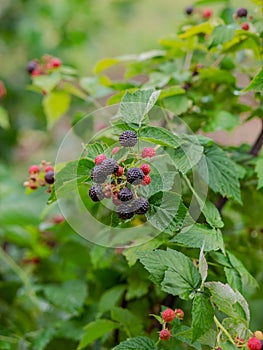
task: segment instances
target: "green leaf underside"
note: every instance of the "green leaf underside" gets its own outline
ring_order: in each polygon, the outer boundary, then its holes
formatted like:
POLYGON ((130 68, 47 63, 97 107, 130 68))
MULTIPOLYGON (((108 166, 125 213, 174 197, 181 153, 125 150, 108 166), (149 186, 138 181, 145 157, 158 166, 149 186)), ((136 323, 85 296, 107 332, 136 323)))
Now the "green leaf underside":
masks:
POLYGON ((99 142, 95 142, 97 143, 87 144, 85 147, 85 148, 87 152, 87 157, 88 157, 93 160, 94 159, 95 159, 97 155, 104 153, 108 148, 108 147, 105 143, 99 142))
POLYGON ((78 350, 84 349, 87 345, 91 344, 97 339, 117 328, 119 328, 119 324, 110 320, 106 319, 99 319, 90 323, 84 328, 85 332, 77 349, 78 350))
POLYGON ((191 226, 183 228, 175 237, 171 239, 171 242, 175 242, 186 246, 192 248, 202 248, 203 246, 204 251, 213 251, 221 249, 224 252, 224 244, 221 231, 218 229, 212 228, 206 225, 202 224, 195 224, 191 226))
POLYGON ((157 350, 157 348, 155 344, 152 340, 147 337, 142 336, 138 336, 140 337, 131 338, 124 341, 120 343, 120 344, 113 348, 113 350, 157 350))
POLYGON ((213 307, 210 300, 208 296, 207 296, 203 293, 197 293, 194 298, 193 302, 192 315, 192 341, 194 341, 198 339, 208 331, 211 327, 213 323, 214 311, 213 307))
POLYGON ((119 115, 128 123, 134 123, 140 125, 144 119, 146 115, 152 108, 156 102, 159 96, 160 92, 153 89, 148 89, 146 90, 139 90, 133 93, 127 92, 124 96, 121 102, 119 115))
POLYGON ((201 281, 201 277, 198 271, 192 262, 190 258, 179 252, 168 248, 167 251, 161 250, 156 250, 152 252, 140 254, 140 261, 149 272, 151 276, 150 277, 154 283, 161 284, 162 290, 173 295, 179 295, 183 299, 189 299, 190 295, 195 289, 199 287, 201 281))
POLYGON ((231 160, 223 150, 214 144, 209 147, 206 147, 204 153, 202 160, 198 163, 198 171, 200 175, 213 191, 220 194, 224 197, 231 198, 242 204, 241 197, 240 188, 240 184, 237 175, 237 171, 235 163, 231 160), (208 170, 208 176, 206 175, 208 170))
POLYGON ((248 325, 250 318, 250 314, 247 302, 244 298, 238 291, 239 290, 234 291, 228 284, 224 284, 221 282, 206 282, 205 285, 209 290, 212 296, 211 301, 216 304, 216 307, 227 315, 234 318, 238 319, 242 322, 248 325))

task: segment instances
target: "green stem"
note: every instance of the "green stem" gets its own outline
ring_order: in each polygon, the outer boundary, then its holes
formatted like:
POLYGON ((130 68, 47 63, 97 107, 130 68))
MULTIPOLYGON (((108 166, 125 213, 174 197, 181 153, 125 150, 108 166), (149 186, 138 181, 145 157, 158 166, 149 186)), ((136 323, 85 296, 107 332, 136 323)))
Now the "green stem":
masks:
POLYGON ((236 346, 236 345, 231 336, 229 333, 219 321, 216 317, 215 315, 214 317, 214 321, 216 325, 227 337, 232 344, 236 346))

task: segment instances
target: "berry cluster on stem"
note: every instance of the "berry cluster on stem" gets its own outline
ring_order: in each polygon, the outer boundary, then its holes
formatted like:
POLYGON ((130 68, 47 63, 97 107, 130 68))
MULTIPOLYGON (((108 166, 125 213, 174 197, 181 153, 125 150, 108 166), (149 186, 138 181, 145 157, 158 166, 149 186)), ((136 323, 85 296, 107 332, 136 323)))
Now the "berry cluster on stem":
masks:
POLYGON ((51 164, 50 162, 47 162, 43 160, 40 165, 31 165, 28 170, 29 174, 28 180, 24 182, 24 186, 32 190, 36 190, 40 187, 48 186, 47 188, 47 192, 51 193, 51 186, 54 184, 55 180, 55 175, 54 168, 51 164))

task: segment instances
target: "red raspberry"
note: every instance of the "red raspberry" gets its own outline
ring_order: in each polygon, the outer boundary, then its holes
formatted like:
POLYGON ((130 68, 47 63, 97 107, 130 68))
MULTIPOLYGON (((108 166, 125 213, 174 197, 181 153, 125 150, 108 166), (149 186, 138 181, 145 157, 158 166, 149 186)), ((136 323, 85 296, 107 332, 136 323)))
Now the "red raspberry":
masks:
POLYGON ((149 185, 151 183, 151 179, 149 175, 145 175, 142 181, 142 185, 145 186, 149 185))
POLYGON ((175 311, 170 308, 167 309, 162 312, 162 319, 166 322, 172 322, 174 320, 175 316, 175 311))
POLYGON ((262 346, 261 342, 258 338, 254 337, 252 337, 248 340, 247 347, 251 350, 261 350, 262 346))
POLYGON ((39 166, 35 165, 31 165, 33 166, 30 166, 28 172, 29 170, 29 174, 34 174, 39 173, 40 169, 39 166))
POLYGON ((159 336, 161 340, 165 341, 169 340, 171 336, 171 333, 168 329, 164 329, 159 332, 159 336))
POLYGON ((141 165, 140 168, 146 176, 147 175, 151 172, 151 166, 150 168, 149 164, 145 163, 141 165))
POLYGON ((65 220, 64 216, 60 215, 56 215, 53 219, 53 221, 55 224, 59 224, 65 221, 65 220))
POLYGON ((124 171, 123 167, 119 166, 119 167, 116 173, 114 174, 118 177, 119 177, 123 175, 124 171))
POLYGON ((50 64, 53 68, 57 68, 61 66, 62 63, 60 59, 55 57, 52 57, 50 60, 49 64, 50 62, 50 64))
POLYGON ((45 168, 45 172, 54 171, 54 167, 53 166, 49 166, 49 165, 45 168))
POLYGON ((241 27, 242 29, 247 31, 248 29, 249 31, 249 23, 245 22, 244 22, 241 27))
POLYGON ((116 147, 112 149, 112 153, 113 155, 117 153, 120 149, 120 147, 116 147))
POLYGON ((41 74, 41 72, 39 70, 35 69, 31 74, 32 77, 40 76, 41 74))
POLYGON ((175 309, 175 317, 179 319, 183 319, 184 317, 184 311, 180 309, 175 309))
POLYGON ((101 155, 96 156, 95 160, 95 164, 98 165, 102 163, 102 161, 106 159, 107 157, 103 154, 99 154, 101 155))
POLYGON ((203 14, 203 18, 210 18, 211 17, 213 13, 212 9, 208 8, 206 8, 205 10, 204 8, 203 14))
POLYGON ((143 149, 142 154, 142 158, 154 157, 156 154, 156 153, 155 149, 154 149, 150 147, 147 147, 143 149))

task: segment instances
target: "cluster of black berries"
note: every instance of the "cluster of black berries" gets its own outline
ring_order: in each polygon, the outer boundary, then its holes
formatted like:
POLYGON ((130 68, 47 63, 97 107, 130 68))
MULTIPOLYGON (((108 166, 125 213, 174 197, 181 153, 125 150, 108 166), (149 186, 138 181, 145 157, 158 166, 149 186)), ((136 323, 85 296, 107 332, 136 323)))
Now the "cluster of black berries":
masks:
MULTIPOLYGON (((148 163, 144 163, 139 167, 125 165, 124 160, 122 162, 123 167, 113 158, 107 158, 104 154, 100 154, 95 159, 95 165, 91 172, 91 178, 94 183, 89 190, 89 196, 94 202, 98 202, 105 198, 111 198, 113 202, 117 207, 116 212, 119 218, 124 220, 131 219, 136 214, 141 215, 146 214, 149 208, 148 200, 138 195, 137 191, 139 187, 149 185, 151 181, 149 174, 151 169, 148 163)), ((126 130, 120 135, 119 140, 121 147, 132 147, 136 145, 137 141, 137 136, 132 130, 126 130)), ((138 158, 142 159, 152 157, 156 155, 156 153, 154 149, 150 147, 145 147, 138 158)), ((115 147, 112 151, 113 156, 120 150, 120 147, 115 147)))
POLYGON ((53 165, 52 167, 50 163, 43 160, 39 166, 37 165, 31 165, 28 170, 29 174, 29 178, 25 183, 24 181, 24 186, 31 189, 31 190, 35 190, 41 186, 48 186, 47 191, 47 192, 51 192, 51 185, 54 184, 55 180, 54 174, 55 176, 53 165))

